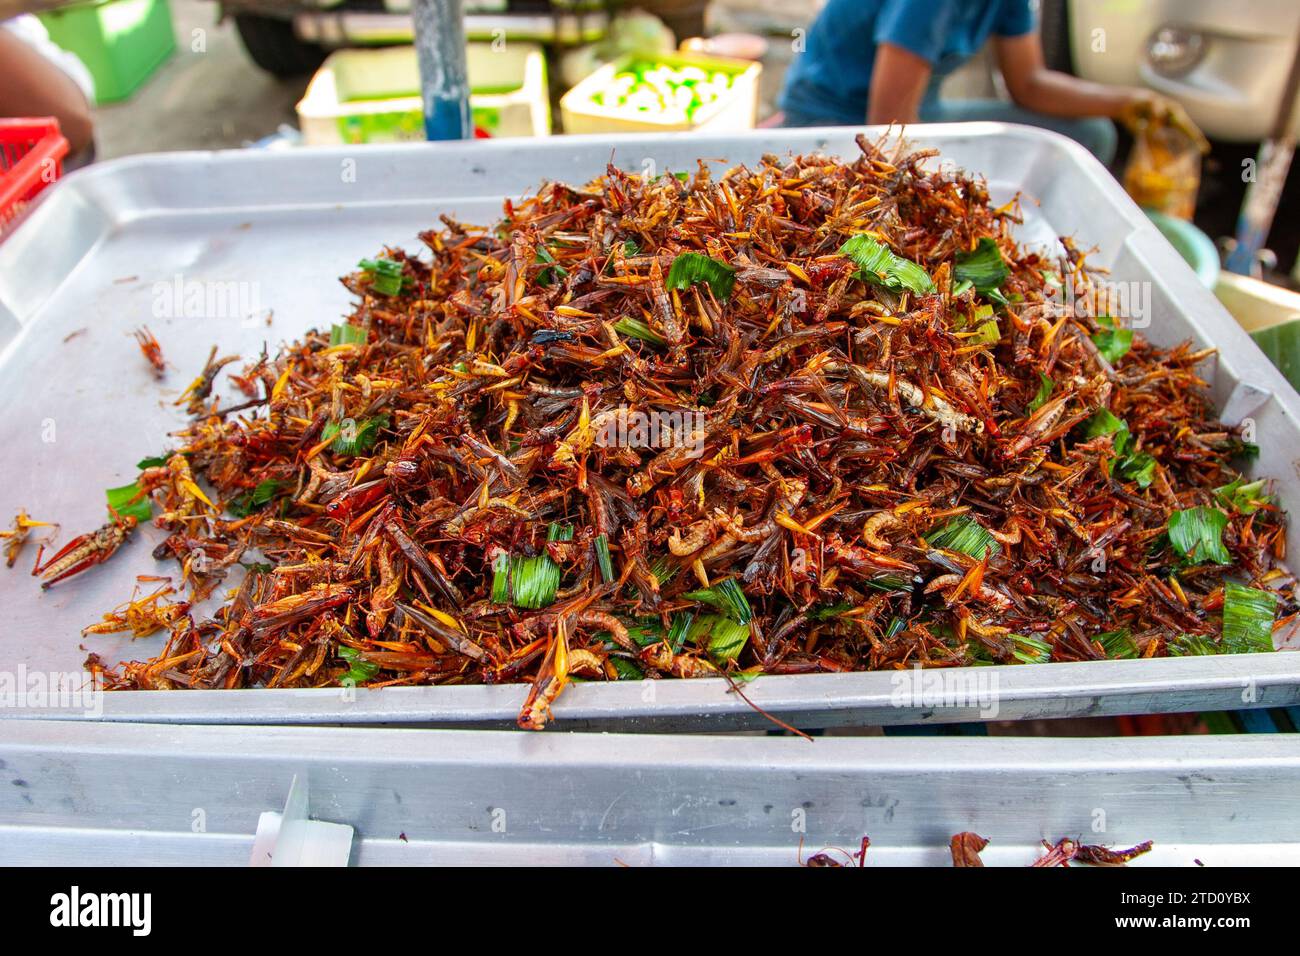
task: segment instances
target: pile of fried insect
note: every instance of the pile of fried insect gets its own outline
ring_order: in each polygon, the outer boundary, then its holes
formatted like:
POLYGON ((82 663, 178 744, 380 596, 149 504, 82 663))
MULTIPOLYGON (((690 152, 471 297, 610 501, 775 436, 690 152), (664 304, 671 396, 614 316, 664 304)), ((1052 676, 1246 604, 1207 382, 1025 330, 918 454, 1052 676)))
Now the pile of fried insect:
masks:
MULTIPOLYGON (((615 169, 582 187, 550 182, 485 228, 444 218, 419 257, 388 249, 342 280, 357 300, 347 320, 258 358, 236 374, 217 353, 182 397, 193 417, 169 452, 142 463, 137 483, 112 492, 111 522, 37 566, 48 586, 110 557, 144 520, 170 532, 153 556, 178 560, 186 601, 166 586, 131 599, 89 630, 170 631, 157 656, 105 672, 109 688, 177 689, 523 682, 521 726, 540 729, 570 680, 730 677, 927 666, 1090 660, 1273 650, 1272 631, 1294 613, 1293 580, 1283 567, 1286 521, 1266 482, 1241 477, 1255 448, 1238 429, 1218 423, 1197 370, 1213 350, 1155 347, 1105 311, 1104 279, 1070 237, 1053 256, 1016 245, 1017 202, 995 208, 979 179, 929 168, 934 151, 859 139, 860 155, 846 162, 812 155, 649 178, 615 169), (242 396, 223 406, 213 393, 223 369, 242 396), (193 608, 220 586, 221 607, 208 617, 193 608)), ((8 538, 18 548, 35 523, 23 514, 8 538)), ((164 368, 159 344, 142 330, 146 358, 164 368)))

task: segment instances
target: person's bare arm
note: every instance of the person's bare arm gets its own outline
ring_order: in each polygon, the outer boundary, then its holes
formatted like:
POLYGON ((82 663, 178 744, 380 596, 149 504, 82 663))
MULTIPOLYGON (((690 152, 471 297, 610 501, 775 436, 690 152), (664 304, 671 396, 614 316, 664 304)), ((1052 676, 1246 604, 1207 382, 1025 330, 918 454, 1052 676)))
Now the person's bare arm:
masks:
POLYGON ((1127 111, 1134 109, 1137 101, 1149 102, 1157 96, 1154 92, 1135 88, 1103 85, 1047 69, 1038 33, 1030 33, 1015 37, 995 37, 995 50, 999 68, 1015 103, 1034 112, 1063 117, 1102 116, 1122 119, 1127 111))
POLYGON ((913 123, 918 120, 918 111, 932 72, 930 62, 902 47, 883 42, 878 44, 872 74, 868 106, 868 124, 913 123))
POLYGON ((68 75, 9 31, 0 28, 0 63, 6 64, 0 81, 0 117, 30 117, 53 116, 58 119, 62 133, 69 142, 71 156, 77 155, 93 142, 93 123, 89 105, 80 89, 68 75))

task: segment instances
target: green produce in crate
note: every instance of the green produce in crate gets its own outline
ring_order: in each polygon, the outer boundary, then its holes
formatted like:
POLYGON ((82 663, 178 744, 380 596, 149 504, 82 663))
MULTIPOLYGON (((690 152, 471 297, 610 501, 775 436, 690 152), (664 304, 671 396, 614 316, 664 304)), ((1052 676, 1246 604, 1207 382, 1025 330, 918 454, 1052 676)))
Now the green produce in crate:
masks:
POLYGON ((679 113, 689 120, 702 108, 718 101, 732 86, 735 77, 723 71, 709 71, 697 66, 674 67, 649 61, 638 61, 615 75, 609 87, 594 94, 592 100, 599 106, 657 113, 679 113))

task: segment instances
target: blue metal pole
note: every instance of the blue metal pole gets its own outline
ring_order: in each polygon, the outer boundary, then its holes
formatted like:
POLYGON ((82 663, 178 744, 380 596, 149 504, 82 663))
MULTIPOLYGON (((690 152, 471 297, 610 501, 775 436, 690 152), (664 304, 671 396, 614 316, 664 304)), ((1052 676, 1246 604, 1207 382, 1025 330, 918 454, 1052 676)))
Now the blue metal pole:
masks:
POLYGON ((465 40, 461 0, 412 0, 414 36, 420 75, 426 136, 427 140, 468 139, 473 131, 470 112, 465 40))

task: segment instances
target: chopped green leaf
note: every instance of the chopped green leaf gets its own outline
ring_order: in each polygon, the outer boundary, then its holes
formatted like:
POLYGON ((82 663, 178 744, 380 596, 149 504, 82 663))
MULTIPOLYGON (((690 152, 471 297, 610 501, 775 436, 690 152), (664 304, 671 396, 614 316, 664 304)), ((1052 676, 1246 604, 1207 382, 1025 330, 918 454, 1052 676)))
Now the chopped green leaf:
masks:
POLYGON ((1105 408, 1100 408, 1084 424, 1085 436, 1090 439, 1109 435, 1113 436, 1112 445, 1117 455, 1123 455, 1128 448, 1131 439, 1131 435, 1127 424, 1105 408))
POLYGON ((912 583, 905 574, 880 574, 863 581, 864 585, 873 589, 886 592, 896 592, 911 589, 912 583))
POLYGON ((330 343, 331 347, 346 344, 365 344, 368 337, 368 331, 364 328, 344 323, 346 324, 334 324, 331 329, 330 343))
POLYGON ((261 481, 253 489, 244 492, 232 498, 226 507, 229 512, 237 517, 246 517, 256 510, 271 502, 277 493, 287 486, 287 482, 270 479, 261 481))
MULTIPOLYGON (((534 556, 514 556, 503 554, 498 556, 493 565, 492 602, 497 603, 510 603, 518 607, 535 610, 549 605, 554 602, 561 576, 560 567, 545 553, 534 556)), ((552 538, 548 540, 569 540, 566 538, 552 538)), ((568 530, 571 538, 572 527, 568 530)))
POLYGON ((141 522, 146 522, 152 519, 152 505, 148 496, 144 495, 138 481, 131 484, 105 490, 109 512, 123 517, 130 516, 141 522), (139 500, 133 501, 138 496, 139 500))
POLYGON ((702 602, 718 608, 740 624, 748 624, 752 617, 752 611, 747 598, 741 589, 736 579, 732 578, 706 589, 695 590, 682 595, 683 599, 702 602))
POLYGON ((537 284, 544 287, 552 285, 556 281, 568 275, 568 270, 557 263, 553 255, 546 246, 542 245, 538 247, 534 262, 547 264, 543 269, 539 270, 536 278, 537 284))
POLYGON ((979 522, 966 514, 956 516, 940 527, 931 530, 924 538, 930 547, 959 552, 980 561, 988 554, 996 555, 1000 550, 1000 546, 996 540, 979 522))
MULTIPOLYGON (((545 551, 535 556, 499 555, 493 563, 492 603, 511 603, 524 609, 537 609, 553 604, 561 577, 561 569, 545 551)), ((572 525, 552 522, 548 528, 547 542, 571 541, 575 530, 572 525)))
POLYGON ((665 282, 665 288, 669 290, 682 290, 700 282, 706 283, 719 301, 725 302, 729 299, 734 286, 736 270, 723 262, 695 252, 683 252, 674 259, 665 282))
POLYGON ((264 505, 270 502, 281 489, 287 487, 287 482, 271 479, 267 479, 258 483, 253 490, 251 500, 253 505, 257 506, 264 505))
POLYGON ((1198 506, 1189 509, 1171 512, 1168 521, 1168 536, 1173 549, 1192 563, 1210 562, 1223 565, 1231 564, 1231 557, 1222 543, 1222 533, 1228 522, 1227 515, 1215 508, 1198 506))
MULTIPOLYGON (((664 640, 664 632, 658 619, 648 618, 638 622, 629 622, 625 624, 626 631, 631 639, 640 647, 647 647, 664 640)), ((612 638, 607 642, 614 646, 612 638)))
POLYGON ((1097 321, 1102 327, 1099 331, 1092 335, 1092 340, 1096 345, 1100 354, 1111 364, 1115 364, 1130 350, 1133 337, 1133 329, 1119 328, 1109 316, 1099 316, 1097 321))
POLYGON ((1182 634, 1166 642, 1169 656, 1205 656, 1216 655, 1220 653, 1219 647, 1210 638, 1200 635, 1182 634))
POLYGON ((379 672, 380 668, 378 664, 365 660, 357 649, 341 645, 338 652, 340 657, 349 663, 351 669, 340 679, 341 683, 354 686, 372 678, 379 672))
POLYGON ((1139 656, 1138 648, 1128 628, 1096 634, 1092 639, 1101 645, 1107 657, 1111 659, 1133 659, 1139 656))
POLYGON ((1124 479, 1134 481, 1143 489, 1148 488, 1154 479, 1156 460, 1146 452, 1127 453, 1117 461, 1114 468, 1114 472, 1124 479))
POLYGON ((852 260, 858 267, 857 278, 894 291, 909 290, 918 295, 931 294, 934 290, 933 280, 919 264, 894 254, 888 246, 868 234, 858 234, 849 238, 838 250, 839 254, 852 260))
POLYGON ((1216 499, 1226 507, 1239 513, 1249 515, 1272 502, 1272 497, 1262 491, 1267 483, 1266 478, 1247 483, 1241 476, 1233 481, 1214 489, 1216 499))
POLYGON ((661 346, 666 343, 666 339, 643 321, 635 318, 626 317, 613 324, 613 328, 621 335, 645 341, 654 345, 661 346))
POLYGON ((491 598, 493 603, 503 604, 511 602, 511 593, 510 580, 513 564, 513 560, 509 554, 503 553, 497 556, 493 563, 493 580, 491 598))
MULTIPOLYGON (((693 643, 707 647, 710 656, 717 660, 727 661, 737 659, 748 639, 750 631, 748 624, 743 624, 722 613, 695 617, 686 631, 685 639, 693 643)), ((674 653, 679 648, 674 645, 674 653)))
POLYGON ((607 535, 601 534, 595 538, 594 545, 598 564, 604 581, 608 583, 614 580, 614 575, 607 535))
MULTIPOLYGON (((660 556, 651 562, 650 569, 661 588, 670 583, 680 570, 680 566, 671 563, 667 556, 660 556)), ((636 597, 639 593, 635 586, 629 586, 629 596, 636 597)))
POLYGON ((955 256, 952 276, 957 282, 970 281, 977 291, 986 295, 997 290, 1011 275, 995 240, 989 237, 981 237, 974 250, 955 256))
POLYGON ((1051 661, 1052 645, 1033 637, 1017 634, 1007 635, 1012 645, 1012 656, 1022 663, 1047 663, 1051 661))
POLYGON ((845 602, 839 602, 834 604, 810 610, 808 614, 809 619, 815 621, 823 621, 835 618, 845 613, 853 608, 852 604, 845 602))
POLYGON ((990 319, 980 324, 973 334, 967 340, 967 345, 974 345, 997 344, 1001 339, 1001 332, 997 319, 990 319))
POLYGON ((360 420, 344 419, 342 423, 332 421, 327 423, 320 434, 323 440, 333 439, 330 450, 339 455, 355 456, 372 448, 377 440, 379 431, 389 426, 389 419, 385 414, 360 420))
POLYGON ((1050 397, 1054 389, 1054 381, 1044 373, 1040 372, 1040 385, 1037 393, 1028 406, 1028 411, 1032 413, 1042 407, 1050 397))
POLYGON ((635 662, 627 658, 616 656, 607 658, 616 671, 618 680, 639 680, 644 678, 645 674, 643 669, 635 662))
POLYGON ((1086 438, 1093 438, 1110 435, 1116 456, 1111 473, 1125 480, 1135 481, 1141 488, 1149 487, 1154 478, 1156 460, 1147 453, 1133 450, 1133 440, 1127 424, 1105 408, 1099 410, 1084 423, 1086 438))
POLYGON ((727 661, 734 660, 739 656, 747 641, 750 633, 749 626, 724 617, 717 619, 711 630, 708 649, 711 656, 718 660, 727 661))
POLYGON ((392 296, 400 293, 407 281, 403 275, 403 269, 402 264, 394 260, 382 258, 363 259, 357 264, 370 278, 372 291, 385 296, 392 296))
POLYGON ((651 565, 651 572, 662 587, 670 583, 680 570, 680 565, 672 564, 667 556, 659 556, 651 565))
POLYGON ((1277 597, 1273 592, 1244 586, 1232 581, 1224 581, 1224 592, 1222 649, 1227 653, 1268 652, 1274 650, 1272 632, 1277 606, 1277 597))
POLYGON ((664 638, 674 654, 680 651, 691 634, 691 630, 695 623, 696 613, 690 609, 673 613, 668 630, 664 638))
MULTIPOLYGON (((509 602, 520 608, 537 609, 551 605, 560 581, 560 569, 547 554, 529 557, 510 557, 505 586, 510 597, 509 602)), ((493 587, 494 599, 500 588, 501 571, 494 566, 495 575, 493 587)))

